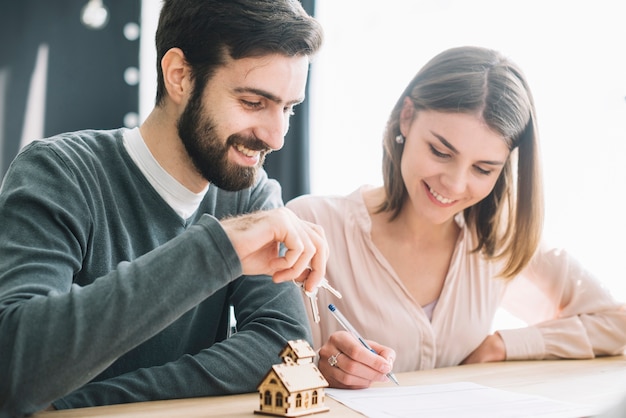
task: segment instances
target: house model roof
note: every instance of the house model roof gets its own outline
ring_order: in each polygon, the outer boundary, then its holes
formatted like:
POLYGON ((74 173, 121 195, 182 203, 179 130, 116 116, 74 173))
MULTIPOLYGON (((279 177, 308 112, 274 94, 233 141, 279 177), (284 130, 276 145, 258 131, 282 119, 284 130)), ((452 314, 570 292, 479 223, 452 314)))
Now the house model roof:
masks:
POLYGON ((293 340, 288 342, 284 349, 278 354, 283 360, 285 357, 289 357, 297 363, 305 363, 312 362, 312 360, 316 355, 316 353, 308 343, 307 341, 303 340, 293 340))
POLYGON ((272 369, 281 380, 286 389, 291 393, 330 386, 319 370, 312 362, 307 364, 300 364, 296 366, 288 364, 280 364, 272 366, 272 369))

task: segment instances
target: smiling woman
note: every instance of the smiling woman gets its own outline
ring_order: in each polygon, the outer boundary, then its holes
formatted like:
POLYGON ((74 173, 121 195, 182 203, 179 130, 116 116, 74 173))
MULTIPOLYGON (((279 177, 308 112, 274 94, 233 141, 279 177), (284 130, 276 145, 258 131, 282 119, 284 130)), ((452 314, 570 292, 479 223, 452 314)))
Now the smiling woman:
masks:
POLYGON ((325 28, 326 44, 312 66, 312 92, 311 191, 315 194, 346 194, 362 183, 381 184, 382 130, 397 94, 420 66, 438 51, 454 46, 479 45, 498 49, 515 60, 525 71, 534 92, 543 157, 546 212, 544 235, 557 246, 565 246, 607 286, 618 299, 626 301, 626 284, 622 270, 623 246, 614 243, 626 234, 626 223, 621 204, 606 198, 619 196, 626 187, 626 81, 626 55, 615 53, 626 49, 619 3, 611 0, 547 3, 540 0, 531 0, 512 10, 511 3, 497 0, 451 1, 432 1, 395 0, 385 3, 385 11, 371 2, 355 0, 316 0, 316 14, 325 28), (593 30, 580 30, 582 23, 593 30))
MULTIPOLYGON (((511 360, 579 359, 622 354, 626 348, 626 304, 616 300, 571 254, 554 247, 542 237, 543 197, 536 112, 529 82, 518 64, 498 51, 484 47, 468 46, 447 48, 425 63, 399 94, 386 123, 383 138, 382 186, 363 185, 347 195, 308 195, 289 201, 287 206, 303 219, 323 227, 330 253, 325 278, 343 294, 337 305, 348 319, 367 335, 377 356, 359 348, 359 343, 320 312, 320 321, 310 321, 315 349, 319 349, 319 369, 333 388, 365 388, 374 382, 385 381, 390 369, 401 372, 467 364, 511 360), (523 327, 493 326, 498 309, 506 309, 527 323, 523 327)), ((317 297, 325 305, 334 301, 324 294, 317 297)))

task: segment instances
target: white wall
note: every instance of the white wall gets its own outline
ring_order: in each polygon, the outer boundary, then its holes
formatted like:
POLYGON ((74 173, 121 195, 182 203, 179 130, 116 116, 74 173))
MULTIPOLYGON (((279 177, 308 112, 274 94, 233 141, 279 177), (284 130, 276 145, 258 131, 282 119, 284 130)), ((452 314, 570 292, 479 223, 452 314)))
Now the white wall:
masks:
POLYGON ((159 12, 161 8, 161 0, 142 0, 141 23, 140 54, 140 73, 141 75, 139 107, 139 116, 142 123, 153 108, 156 92, 157 77, 156 68, 155 34, 158 23, 159 12))

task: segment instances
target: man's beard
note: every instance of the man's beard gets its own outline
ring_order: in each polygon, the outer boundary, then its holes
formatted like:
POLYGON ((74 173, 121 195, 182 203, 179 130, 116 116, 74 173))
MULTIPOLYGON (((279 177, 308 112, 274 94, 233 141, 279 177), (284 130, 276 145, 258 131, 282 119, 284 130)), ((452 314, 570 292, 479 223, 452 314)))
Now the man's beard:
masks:
POLYGON ((217 135, 215 123, 210 116, 203 117, 204 111, 201 94, 194 94, 185 108, 178 121, 178 133, 192 162, 197 170, 206 180, 220 188, 229 191, 238 191, 255 185, 257 171, 263 165, 266 154, 271 151, 264 142, 256 138, 246 137, 236 134, 230 135, 224 144, 217 135), (260 150, 261 154, 257 165, 253 167, 243 166, 228 161, 228 150, 235 144, 240 144, 251 150, 260 150))

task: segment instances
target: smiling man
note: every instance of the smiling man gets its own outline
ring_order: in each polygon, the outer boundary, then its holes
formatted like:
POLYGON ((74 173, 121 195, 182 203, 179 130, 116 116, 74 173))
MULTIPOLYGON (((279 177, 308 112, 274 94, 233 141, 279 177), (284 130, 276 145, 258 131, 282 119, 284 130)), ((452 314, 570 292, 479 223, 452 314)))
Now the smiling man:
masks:
POLYGON ((5 178, 0 193, 0 405, 0 417, 23 416, 45 408, 60 409, 164 399, 218 395, 253 391, 288 339, 311 339, 299 288, 290 281, 301 281, 311 291, 324 276, 328 250, 323 231, 282 207, 279 184, 268 178, 262 167, 266 153, 281 149, 294 107, 304 99, 309 59, 320 47, 323 34, 318 23, 306 14, 297 0, 165 0, 156 36, 158 80, 156 106, 140 128, 66 133, 32 143, 17 156, 5 178), (238 331, 229 337, 230 306, 234 307, 238 331))

